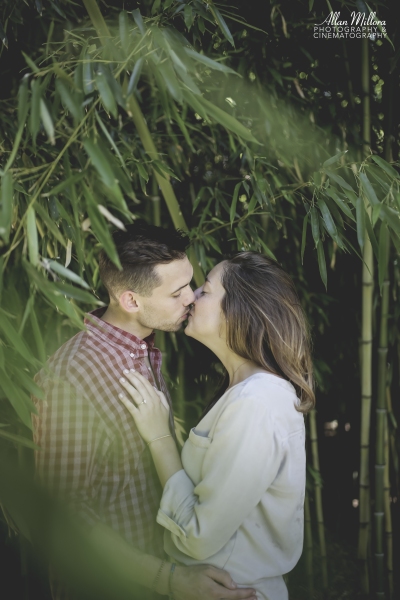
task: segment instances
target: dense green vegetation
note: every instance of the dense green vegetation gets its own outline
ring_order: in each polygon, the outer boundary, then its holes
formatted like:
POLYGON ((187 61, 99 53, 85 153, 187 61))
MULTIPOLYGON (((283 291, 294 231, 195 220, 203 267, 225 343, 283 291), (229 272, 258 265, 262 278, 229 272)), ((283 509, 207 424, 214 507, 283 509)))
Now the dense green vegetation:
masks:
MULTIPOLYGON (((196 284, 224 253, 251 248, 276 257, 293 275, 313 331, 318 413, 309 416, 309 484, 306 508, 307 526, 303 567, 288 578, 293 598, 340 598, 345 591, 383 598, 394 594, 391 517, 399 519, 397 506, 389 500, 399 496, 399 306, 400 198, 398 118, 398 25, 392 21, 395 3, 330 2, 236 2, 232 4, 201 1, 110 2, 49 0, 5 0, 0 8, 1 62, 1 191, 0 234, 1 269, 0 346, 0 440, 5 454, 30 447, 30 393, 39 393, 31 378, 50 354, 81 327, 83 312, 107 300, 99 285, 97 256, 100 246, 117 262, 109 231, 140 216, 156 224, 171 223, 190 232, 196 284), (323 23, 332 8, 348 20, 352 11, 375 11, 387 24, 389 39, 314 39, 314 23, 323 23), (323 432, 324 425, 340 439, 350 436, 348 464, 337 465, 336 487, 343 490, 345 500, 339 509, 328 496, 334 461, 323 432), (358 553, 360 576, 339 577, 347 558, 355 566, 358 553), (328 556, 326 550, 324 514, 328 525, 328 556), (345 478, 355 472, 355 490, 345 478), (355 529, 360 519, 357 551, 355 529)), ((165 352, 164 370, 173 390, 176 413, 186 428, 194 424, 215 384, 219 369, 205 350, 182 335, 158 335, 158 343, 165 352)))

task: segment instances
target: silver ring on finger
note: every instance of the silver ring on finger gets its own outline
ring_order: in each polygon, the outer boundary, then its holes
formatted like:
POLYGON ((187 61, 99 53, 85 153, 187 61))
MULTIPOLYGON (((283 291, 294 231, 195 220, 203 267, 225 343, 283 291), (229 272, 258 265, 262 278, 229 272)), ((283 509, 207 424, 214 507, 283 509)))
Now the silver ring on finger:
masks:
POLYGON ((144 403, 145 404, 146 404, 146 400, 144 400, 140 403, 139 403, 138 407, 139 406, 144 403))

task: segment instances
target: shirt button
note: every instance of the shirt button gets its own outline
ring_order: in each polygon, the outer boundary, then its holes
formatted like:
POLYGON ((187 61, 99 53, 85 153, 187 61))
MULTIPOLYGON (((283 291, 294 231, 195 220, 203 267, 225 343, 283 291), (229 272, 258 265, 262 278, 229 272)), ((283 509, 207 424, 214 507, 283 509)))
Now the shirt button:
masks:
POLYGON ((130 356, 134 358, 135 356, 135 354, 134 353, 130 353, 130 356))
POLYGON ((141 344, 140 348, 141 346, 141 349, 146 349, 147 345, 146 347, 146 344, 141 344))

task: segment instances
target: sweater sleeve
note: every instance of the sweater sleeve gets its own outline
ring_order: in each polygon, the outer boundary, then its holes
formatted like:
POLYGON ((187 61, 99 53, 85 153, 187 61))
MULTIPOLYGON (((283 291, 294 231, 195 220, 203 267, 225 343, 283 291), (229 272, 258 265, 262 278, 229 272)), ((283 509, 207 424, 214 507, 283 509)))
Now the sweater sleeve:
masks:
POLYGON ((276 429, 269 403, 263 398, 247 396, 239 396, 225 408, 216 425, 213 438, 206 452, 202 468, 201 480, 195 487, 184 470, 179 471, 168 480, 164 490, 157 521, 172 533, 172 540, 179 550, 197 560, 205 560, 220 550, 229 540, 260 501, 264 493, 275 479, 284 456, 284 448, 276 429))

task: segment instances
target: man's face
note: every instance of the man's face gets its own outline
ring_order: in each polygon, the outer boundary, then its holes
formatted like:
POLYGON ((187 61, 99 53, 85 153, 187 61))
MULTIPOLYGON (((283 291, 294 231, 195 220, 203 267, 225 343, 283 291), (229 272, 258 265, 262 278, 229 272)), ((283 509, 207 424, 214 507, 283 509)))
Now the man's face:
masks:
POLYGON ((151 329, 166 331, 175 331, 179 330, 183 322, 187 317, 190 305, 194 302, 195 298, 194 293, 190 287, 190 283, 193 276, 193 269, 187 257, 183 259, 175 260, 168 264, 161 264, 156 266, 155 270, 162 282, 160 286, 154 288, 150 297, 137 296, 137 302, 139 309, 137 320, 144 327, 151 329))

